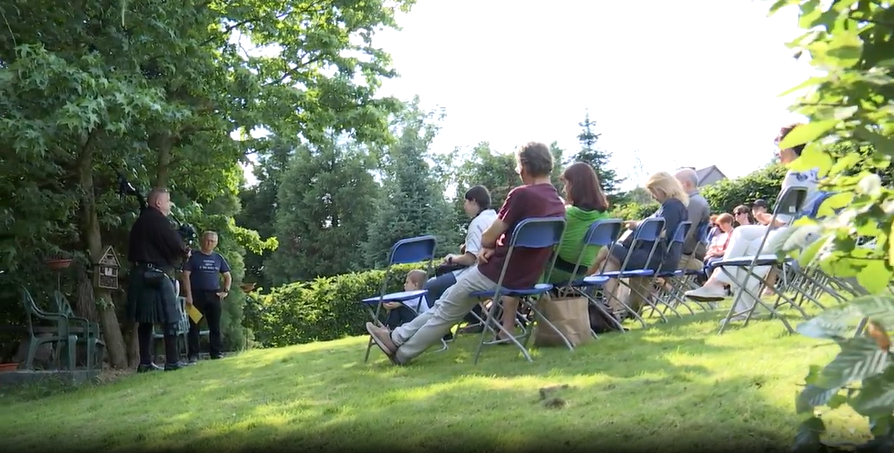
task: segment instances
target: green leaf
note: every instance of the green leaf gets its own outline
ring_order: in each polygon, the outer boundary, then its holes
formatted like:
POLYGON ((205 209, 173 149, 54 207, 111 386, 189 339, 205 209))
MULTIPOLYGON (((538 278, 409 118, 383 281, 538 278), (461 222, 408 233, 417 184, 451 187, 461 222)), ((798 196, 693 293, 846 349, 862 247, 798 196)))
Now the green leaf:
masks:
POLYGON ((846 317, 828 319, 822 316, 818 316, 798 324, 795 330, 800 334, 815 339, 843 339, 849 335, 853 330, 849 321, 854 321, 860 317, 851 315, 846 317))
POLYGON ((864 416, 891 414, 894 410, 894 370, 887 368, 884 373, 868 378, 863 381, 861 388, 858 393, 849 400, 849 403, 854 410, 864 416))
POLYGON ((823 151, 818 143, 814 142, 810 142, 807 147, 803 150, 802 154, 789 165, 789 168, 796 171, 806 171, 814 169, 818 170, 820 176, 827 174, 833 166, 834 162, 831 156, 823 151))
MULTIPOLYGON (((889 269, 884 260, 871 260, 866 262, 862 269, 857 275, 858 282, 871 294, 876 294, 885 291, 894 273, 889 269)), ((890 313, 894 316, 894 310, 890 313)))
POLYGON ((888 365, 888 352, 881 350, 873 338, 866 337, 857 337, 840 341, 841 350, 832 362, 825 367, 817 383, 819 387, 829 388, 842 387, 851 382, 859 381, 882 373, 888 365))
POLYGON ((820 206, 817 213, 817 217, 821 218, 831 216, 836 216, 835 211, 847 207, 853 202, 854 196, 852 193, 848 193, 838 193, 827 198, 820 206))
POLYGON ((820 138, 841 122, 837 120, 820 120, 800 125, 793 129, 778 145, 780 149, 788 149, 803 144, 812 142, 820 138))
POLYGON ((894 320, 894 295, 887 294, 885 295, 871 295, 858 297, 851 300, 847 307, 857 310, 862 317, 867 317, 875 319, 885 325, 894 325, 893 322, 887 320, 894 320))
POLYGON ((815 407, 827 405, 832 398, 840 392, 840 388, 836 388, 828 389, 813 385, 807 385, 799 394, 796 400, 796 412, 800 414, 812 412, 815 407))
POLYGON ((793 452, 798 453, 814 453, 820 450, 822 446, 820 438, 821 434, 826 430, 825 424, 821 418, 814 416, 801 423, 798 429, 793 447, 793 452))

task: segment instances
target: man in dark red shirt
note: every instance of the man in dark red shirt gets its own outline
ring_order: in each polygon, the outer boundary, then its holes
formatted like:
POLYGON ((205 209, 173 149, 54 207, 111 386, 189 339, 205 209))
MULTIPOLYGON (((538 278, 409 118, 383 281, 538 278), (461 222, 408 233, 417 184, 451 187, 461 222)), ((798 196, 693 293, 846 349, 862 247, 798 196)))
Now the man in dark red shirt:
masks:
MULTIPOLYGON (((553 164, 552 155, 548 147, 542 143, 530 142, 517 150, 517 170, 524 184, 510 192, 491 227, 483 233, 477 266, 460 275, 455 285, 447 289, 433 307, 410 322, 399 327, 392 332, 371 322, 365 326, 375 342, 395 365, 405 364, 441 339, 453 325, 461 321, 477 302, 476 298, 468 296, 473 292, 495 289, 507 255, 511 232, 523 219, 565 216, 565 207, 550 179, 553 164)), ((503 282, 503 288, 528 288, 537 283, 550 256, 551 249, 529 249, 519 248, 514 251, 503 282)))

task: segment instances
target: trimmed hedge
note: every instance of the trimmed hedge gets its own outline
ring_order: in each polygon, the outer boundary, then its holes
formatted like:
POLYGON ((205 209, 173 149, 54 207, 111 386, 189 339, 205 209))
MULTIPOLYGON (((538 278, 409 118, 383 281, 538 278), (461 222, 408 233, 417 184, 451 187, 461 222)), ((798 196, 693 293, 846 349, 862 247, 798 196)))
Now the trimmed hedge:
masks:
POLYGON ((786 172, 785 168, 780 164, 773 164, 736 179, 730 180, 724 180, 704 188, 700 191, 711 207, 713 213, 731 212, 736 206, 750 203, 758 199, 765 199, 770 206, 774 205, 786 172))
MULTIPOLYGON (((254 296, 246 309, 246 317, 258 347, 279 347, 296 344, 337 339, 365 333, 364 323, 370 320, 367 311, 359 302, 363 299, 377 295, 385 274, 384 270, 370 270, 284 285, 274 289, 268 294, 254 296)), ((425 264, 394 265, 387 292, 402 291, 405 276, 411 269, 425 269, 425 264)))

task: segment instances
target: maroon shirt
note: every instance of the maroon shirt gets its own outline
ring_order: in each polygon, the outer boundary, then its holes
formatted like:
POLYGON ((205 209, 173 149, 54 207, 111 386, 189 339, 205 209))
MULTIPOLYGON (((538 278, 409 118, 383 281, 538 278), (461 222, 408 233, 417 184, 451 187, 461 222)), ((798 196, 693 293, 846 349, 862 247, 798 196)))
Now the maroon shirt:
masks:
MULTIPOLYGON (((498 241, 494 253, 488 261, 478 266, 480 272, 494 282, 498 282, 506 257, 513 230, 521 221, 530 218, 565 217, 565 207, 552 183, 515 187, 508 195, 498 214, 498 219, 509 226, 498 241)), ((503 283, 504 288, 526 288, 538 283, 551 252, 551 248, 538 249, 516 248, 513 252, 503 283)))

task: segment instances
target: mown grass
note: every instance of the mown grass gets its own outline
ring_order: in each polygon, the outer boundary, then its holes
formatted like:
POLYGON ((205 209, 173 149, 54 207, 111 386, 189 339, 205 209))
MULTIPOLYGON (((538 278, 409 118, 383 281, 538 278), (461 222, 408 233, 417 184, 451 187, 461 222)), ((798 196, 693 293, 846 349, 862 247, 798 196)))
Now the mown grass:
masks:
MULTIPOLYGON (((796 335, 786 335, 779 321, 763 320, 716 336, 720 311, 685 317, 654 328, 604 336, 571 352, 557 348, 536 350, 534 364, 527 363, 510 347, 488 347, 476 367, 471 361, 477 336, 461 338, 445 352, 425 354, 409 367, 394 367, 375 349, 368 364, 362 362, 366 338, 361 337, 269 350, 258 350, 174 372, 127 376, 117 381, 34 399, 12 394, 0 400, 0 433, 5 439, 5 451, 36 451, 65 445, 67 450, 189 450, 222 452, 274 448, 311 451, 332 451, 350 449, 404 451, 516 451, 536 449, 567 451, 602 449, 673 451, 732 449, 783 451, 791 444, 801 417, 794 412, 794 398, 810 364, 828 362, 838 348, 796 335), (539 389, 564 385, 569 388, 554 390, 544 400, 539 389)), ((837 439, 865 439, 868 428, 862 419, 843 408, 826 417, 827 425, 837 439)))

